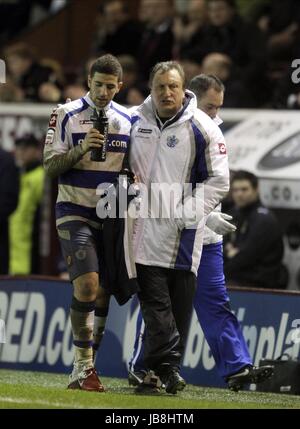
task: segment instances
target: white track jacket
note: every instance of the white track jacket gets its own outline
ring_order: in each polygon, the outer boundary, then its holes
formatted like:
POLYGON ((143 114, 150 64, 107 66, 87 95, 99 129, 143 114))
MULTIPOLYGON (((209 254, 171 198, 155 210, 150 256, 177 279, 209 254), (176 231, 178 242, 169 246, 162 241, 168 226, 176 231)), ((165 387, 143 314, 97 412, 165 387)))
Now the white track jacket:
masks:
MULTIPOLYGON (((225 196, 229 189, 229 175, 228 162, 224 137, 218 126, 203 112, 197 109, 196 98, 192 92, 186 90, 186 100, 181 111, 174 117, 162 124, 157 116, 150 95, 132 114, 130 164, 139 181, 148 189, 148 200, 150 187, 154 184, 165 184, 169 185, 191 183, 193 190, 192 195, 183 203, 181 198, 176 207, 174 216, 170 218, 139 217, 135 222, 134 245, 136 262, 141 264, 192 271, 196 276, 198 270, 202 249, 204 225, 207 216, 220 202, 225 196), (199 205, 199 210, 191 215, 191 203, 199 205), (185 209, 182 217, 182 205, 185 209)), ((164 192, 161 192, 162 207, 166 201, 164 192)))

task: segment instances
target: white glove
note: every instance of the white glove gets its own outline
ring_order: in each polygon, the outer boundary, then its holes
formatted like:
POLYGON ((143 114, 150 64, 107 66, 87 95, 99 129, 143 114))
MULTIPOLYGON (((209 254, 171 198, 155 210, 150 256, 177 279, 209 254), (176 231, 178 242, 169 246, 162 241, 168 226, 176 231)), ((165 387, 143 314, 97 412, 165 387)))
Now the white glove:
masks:
POLYGON ((226 214, 221 212, 211 212, 206 221, 206 226, 214 232, 221 235, 224 235, 228 233, 233 232, 236 230, 236 226, 227 221, 232 220, 232 216, 226 214))

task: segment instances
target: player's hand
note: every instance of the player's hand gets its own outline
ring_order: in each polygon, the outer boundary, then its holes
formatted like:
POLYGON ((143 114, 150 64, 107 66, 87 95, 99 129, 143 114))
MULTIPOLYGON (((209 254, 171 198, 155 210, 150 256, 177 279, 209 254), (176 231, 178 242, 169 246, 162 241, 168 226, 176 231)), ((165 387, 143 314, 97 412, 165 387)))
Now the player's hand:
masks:
POLYGON ((232 220, 232 216, 226 214, 221 212, 213 212, 207 217, 206 226, 209 228, 213 231, 218 234, 223 235, 233 232, 236 230, 236 226, 229 222, 228 221, 232 220))
POLYGON ((99 148, 99 146, 103 145, 105 141, 104 137, 99 131, 94 128, 90 129, 81 145, 84 153, 85 153, 92 149, 93 148, 99 148))

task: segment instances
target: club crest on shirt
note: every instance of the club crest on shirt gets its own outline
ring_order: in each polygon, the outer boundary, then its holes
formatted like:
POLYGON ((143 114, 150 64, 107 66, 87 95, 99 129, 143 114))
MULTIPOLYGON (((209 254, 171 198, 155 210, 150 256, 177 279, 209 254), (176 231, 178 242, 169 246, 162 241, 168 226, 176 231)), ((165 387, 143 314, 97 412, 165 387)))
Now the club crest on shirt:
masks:
POLYGON ((113 120, 111 124, 114 130, 118 132, 119 132, 121 128, 121 124, 119 120, 116 118, 114 119, 113 120))
POLYGON ((80 125, 93 125, 93 121, 89 119, 85 119, 87 120, 81 120, 79 121, 80 125))
POLYGON ((178 144, 179 140, 175 135, 171 135, 173 136, 168 136, 167 141, 167 146, 171 148, 173 148, 178 144))
POLYGON ((218 143, 219 149, 219 151, 221 155, 225 155, 227 153, 225 144, 223 143, 218 143))

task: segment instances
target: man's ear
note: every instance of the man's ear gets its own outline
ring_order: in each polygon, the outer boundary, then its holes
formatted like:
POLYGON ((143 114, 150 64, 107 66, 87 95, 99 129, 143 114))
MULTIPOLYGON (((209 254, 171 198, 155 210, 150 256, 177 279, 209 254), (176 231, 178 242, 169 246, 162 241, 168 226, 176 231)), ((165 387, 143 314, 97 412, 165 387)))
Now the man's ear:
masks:
POLYGON ((92 79, 90 75, 88 75, 88 80, 87 81, 89 90, 91 87, 91 81, 92 79))
POLYGON ((123 86, 123 82, 118 82, 118 87, 116 93, 117 93, 121 90, 123 86))

